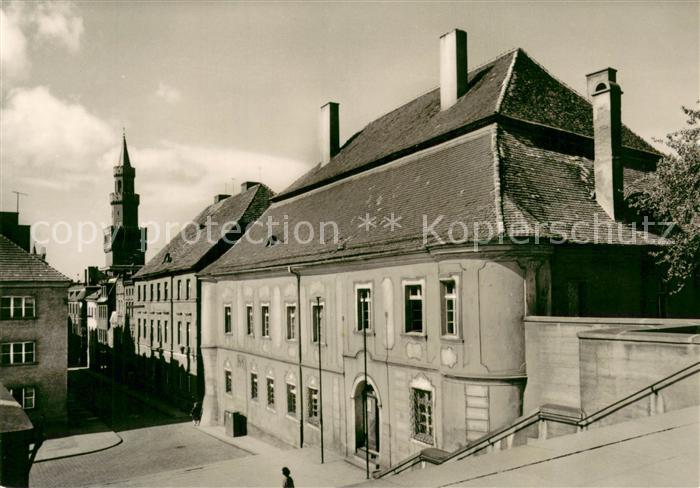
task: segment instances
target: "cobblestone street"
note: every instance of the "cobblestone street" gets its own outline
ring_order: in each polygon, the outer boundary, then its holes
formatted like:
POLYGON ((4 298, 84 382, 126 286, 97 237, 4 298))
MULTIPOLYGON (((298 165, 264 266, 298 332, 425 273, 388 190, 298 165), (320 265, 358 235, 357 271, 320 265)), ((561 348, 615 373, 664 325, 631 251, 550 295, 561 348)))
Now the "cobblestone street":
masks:
POLYGON ((248 456, 247 452, 222 442, 194 428, 191 422, 181 419, 173 423, 174 419, 129 397, 119 402, 119 414, 110 420, 115 431, 123 440, 121 444, 101 452, 37 463, 32 468, 30 476, 30 486, 41 487, 66 487, 103 485, 139 476, 144 476, 177 469, 183 469, 248 456))

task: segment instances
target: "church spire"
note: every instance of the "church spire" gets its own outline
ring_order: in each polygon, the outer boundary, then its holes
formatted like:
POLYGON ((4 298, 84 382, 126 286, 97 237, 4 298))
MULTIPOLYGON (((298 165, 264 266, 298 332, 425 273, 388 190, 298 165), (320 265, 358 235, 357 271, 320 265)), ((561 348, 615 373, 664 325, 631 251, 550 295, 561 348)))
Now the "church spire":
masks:
POLYGON ((125 131, 123 128, 123 142, 120 157, 117 165, 120 166, 131 166, 130 164, 130 160, 128 152, 126 139, 125 135, 125 131))

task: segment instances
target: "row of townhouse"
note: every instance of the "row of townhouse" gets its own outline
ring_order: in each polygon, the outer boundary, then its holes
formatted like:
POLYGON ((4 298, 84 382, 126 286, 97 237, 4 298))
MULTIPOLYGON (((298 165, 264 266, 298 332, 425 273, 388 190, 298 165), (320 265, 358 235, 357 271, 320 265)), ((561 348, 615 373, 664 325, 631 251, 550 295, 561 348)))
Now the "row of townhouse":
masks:
POLYGON ((248 422, 293 444, 320 444, 322 431, 326 445, 351 459, 370 457, 375 466, 387 467, 429 446, 452 450, 521 416, 527 377, 523 317, 530 315, 641 317, 664 315, 689 318, 700 315, 700 285, 696 279, 677 295, 667 296, 649 250, 664 244, 660 237, 633 225, 639 217, 626 205, 643 176, 654 170, 661 154, 621 123, 621 91, 611 67, 587 75, 588 97, 579 96, 518 48, 474 69, 468 69, 466 33, 456 30, 440 38, 441 86, 376 119, 341 146, 339 139, 339 106, 332 102, 321 108, 321 162, 270 201, 271 205, 242 239, 197 275, 204 382, 204 423, 223 424, 239 411, 248 422))

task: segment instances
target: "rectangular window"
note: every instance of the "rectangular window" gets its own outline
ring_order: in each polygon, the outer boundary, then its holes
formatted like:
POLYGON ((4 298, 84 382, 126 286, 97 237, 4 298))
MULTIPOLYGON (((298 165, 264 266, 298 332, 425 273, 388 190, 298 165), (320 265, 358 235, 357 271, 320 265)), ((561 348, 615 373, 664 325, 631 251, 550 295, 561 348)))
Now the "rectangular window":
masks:
POLYGON ((416 439, 422 442, 429 444, 433 444, 433 414, 432 393, 431 391, 414 388, 412 389, 413 397, 413 434, 416 439))
POLYGON ((356 321, 356 330, 360 331, 371 329, 371 288, 366 287, 356 289, 357 314, 356 321))
POLYGON ((36 395, 35 388, 31 386, 22 387, 10 388, 9 390, 11 394, 20 405, 23 409, 27 410, 35 408, 35 403, 36 395))
POLYGON ((289 415, 296 416, 297 406, 296 390, 296 386, 292 384, 286 384, 287 402, 287 414, 289 415))
POLYGON ((33 297, 27 296, 4 296, 0 298, 0 319, 5 320, 13 320, 35 318, 35 301, 33 297))
POLYGON ((189 349, 190 343, 190 322, 186 322, 186 345, 189 349))
POLYGON ((323 311, 324 303, 312 303, 312 317, 313 321, 312 340, 314 343, 318 343, 321 338, 322 329, 323 325, 323 311))
POLYGON ((162 335, 161 322, 159 319, 157 322, 157 340, 159 343, 162 342, 162 335))
POLYGON ((180 300, 181 298, 181 281, 179 278, 176 283, 177 283, 176 288, 177 286, 177 295, 176 293, 177 300, 180 300))
POLYGON ((296 320, 296 305, 286 305, 286 336, 287 340, 294 340, 296 337, 296 327, 297 329, 296 320))
POLYGON ((150 287, 150 301, 153 301, 154 293, 154 286, 151 282, 150 287))
POLYGON ((232 372, 229 370, 225 370, 225 392, 230 395, 232 394, 232 372))
POLYGON ((164 321, 164 342, 167 343, 168 341, 168 320, 164 321))
POLYGON ((231 305, 226 305, 226 306, 224 306, 224 331, 227 335, 228 334, 232 333, 231 309, 231 305))
POLYGON ((178 321, 177 326, 177 341, 178 345, 181 344, 182 344, 181 330, 182 326, 182 322, 180 321, 178 321))
POLYGON ((262 337, 270 337, 270 316, 269 305, 261 305, 261 333, 262 337))
POLYGON ((250 335, 254 335, 253 311, 253 306, 251 305, 246 305, 246 316, 247 334, 250 335))
POLYGON ((319 422, 319 393, 317 388, 308 387, 308 413, 307 418, 309 423, 318 424, 319 422))
POLYGON ((156 301, 160 301, 161 299, 161 285, 162 284, 158 283, 156 285, 156 301))
POLYGON ((139 286, 137 286, 137 301, 141 301, 141 287, 139 286))
POLYGON ((151 342, 152 343, 154 336, 154 322, 152 319, 150 322, 150 334, 149 338, 151 342))
POLYGON ((168 284, 166 281, 164 284, 164 300, 167 301, 168 301, 168 284))
POLYGON ((0 365, 26 364, 35 362, 35 342, 16 342, 14 343, 6 343, 0 344, 0 365))
POLYGON ((251 399, 256 400, 257 400, 258 396, 258 377, 256 373, 251 373, 250 380, 251 378, 251 386, 250 384, 251 392, 251 399))
POLYGON ((273 378, 268 377, 266 382, 267 390, 267 406, 274 409, 275 405, 275 386, 273 378))
POLYGON ((410 333, 423 333, 423 303, 422 284, 411 284, 409 285, 405 285, 405 332, 410 333))
POLYGON ((459 336, 457 325, 457 290, 455 279, 441 280, 442 306, 441 312, 442 324, 442 334, 446 336, 459 336))
POLYGON ((190 299, 191 293, 191 281, 190 279, 186 279, 185 299, 188 300, 190 299))

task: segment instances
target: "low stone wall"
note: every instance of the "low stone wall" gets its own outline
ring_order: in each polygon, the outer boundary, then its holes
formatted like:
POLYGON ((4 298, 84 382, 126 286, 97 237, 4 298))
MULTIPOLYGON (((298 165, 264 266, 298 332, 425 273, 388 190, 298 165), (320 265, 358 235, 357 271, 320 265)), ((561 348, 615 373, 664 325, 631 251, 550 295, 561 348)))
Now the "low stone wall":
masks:
MULTIPOLYGON (((581 358, 579 340, 579 334, 608 329, 614 329, 618 331, 648 329, 656 327, 697 325, 700 320, 670 319, 645 319, 529 316, 524 319, 527 374, 528 378, 524 396, 524 412, 528 412, 548 403, 582 409, 581 388, 581 358)), ((685 362, 672 361, 670 363, 673 371, 681 368, 685 362)), ((665 375, 661 374, 655 379, 650 379, 643 387, 661 378, 665 375)), ((613 398, 610 403, 622 397, 613 398)))
MULTIPOLYGON (((617 329, 579 332, 580 356, 581 407, 586 414, 591 414, 676 372, 700 361, 700 335, 692 328, 684 333, 673 327, 642 330, 623 330, 617 329)), ((603 425, 700 404, 700 374, 694 374, 678 381, 655 394, 630 405, 597 423, 603 425)))

